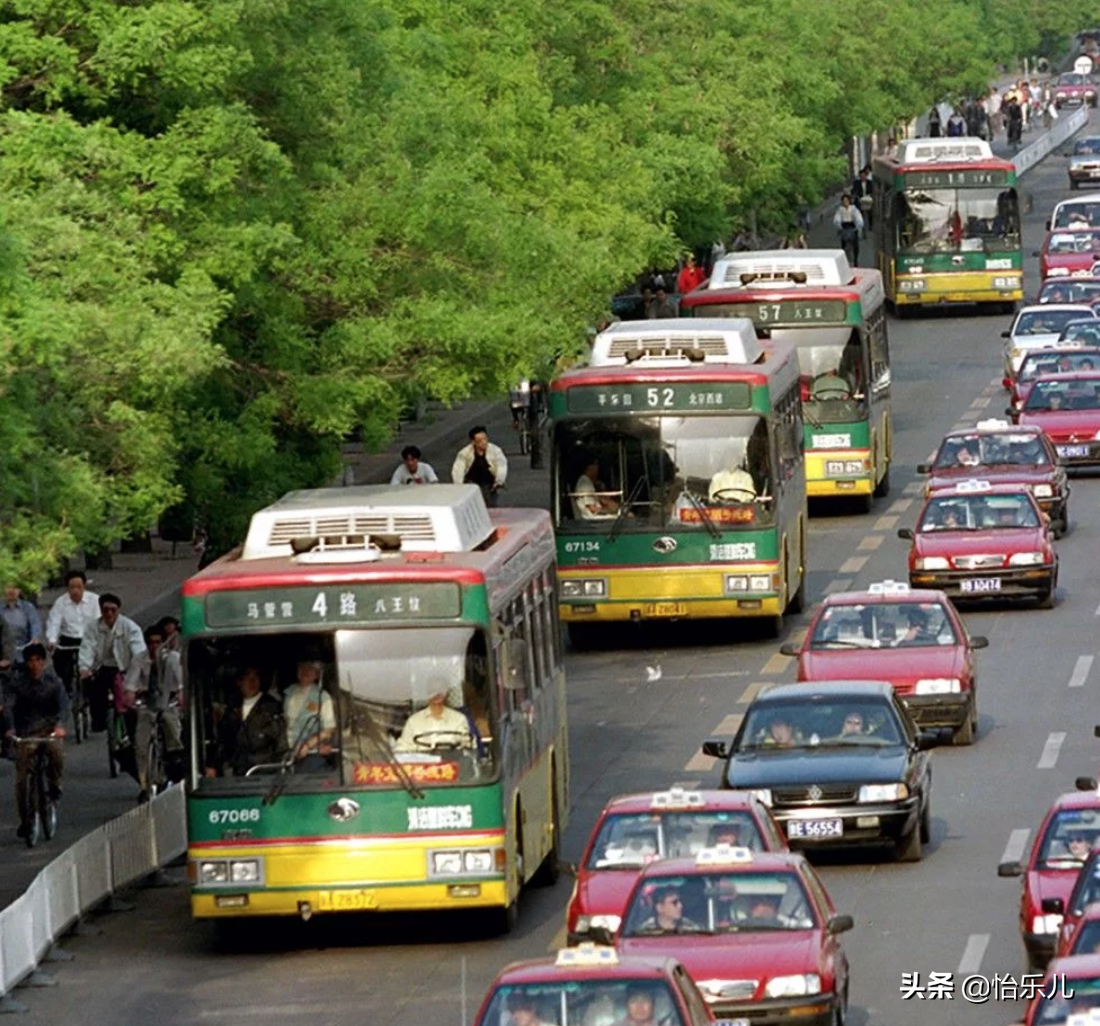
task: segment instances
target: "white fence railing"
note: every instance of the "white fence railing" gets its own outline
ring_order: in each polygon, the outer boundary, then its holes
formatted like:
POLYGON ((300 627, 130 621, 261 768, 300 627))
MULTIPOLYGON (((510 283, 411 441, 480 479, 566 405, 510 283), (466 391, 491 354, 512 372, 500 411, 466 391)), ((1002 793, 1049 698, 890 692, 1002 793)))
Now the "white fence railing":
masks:
POLYGON ((1060 116, 1051 129, 1033 143, 1020 151, 1012 158, 1018 174, 1022 175, 1086 125, 1089 119, 1090 107, 1083 106, 1068 116, 1060 116))
POLYGON ((25 893, 0 912, 0 1012, 26 1011, 25 1007, 11 998, 11 991, 22 983, 50 983, 38 973, 38 965, 51 954, 57 941, 78 923, 81 917, 126 887, 150 875, 186 851, 186 805, 183 785, 178 785, 83 836, 40 871, 25 893))

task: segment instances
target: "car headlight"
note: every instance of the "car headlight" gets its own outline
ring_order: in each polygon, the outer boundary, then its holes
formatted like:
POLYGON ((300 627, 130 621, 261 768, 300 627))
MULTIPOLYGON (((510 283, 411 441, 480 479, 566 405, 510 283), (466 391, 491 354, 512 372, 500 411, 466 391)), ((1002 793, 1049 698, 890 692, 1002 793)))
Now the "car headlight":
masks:
POLYGON ((859 793, 859 803, 887 802, 905 800, 909 797, 909 789, 905 783, 893 783, 891 784, 875 784, 861 785, 859 793))
POLYGON ((593 929, 603 929, 615 934, 620 929, 621 921, 621 916, 598 914, 593 916, 583 915, 578 918, 576 926, 576 932, 582 934, 586 933, 593 929))
POLYGON ((1030 566, 1043 564, 1046 558, 1042 552, 1026 552, 1011 555, 1009 559, 1009 565, 1014 566, 1030 566))
POLYGON ((219 860, 217 861, 203 861, 199 863, 199 883, 204 884, 220 884, 229 882, 229 865, 227 861, 219 860))
POLYGON ((821 983, 820 976, 815 973, 774 977, 767 984, 765 988, 765 996, 769 998, 778 998, 816 995, 821 993, 821 983))
POLYGON ((1048 498, 1053 496, 1053 486, 1046 484, 1040 484, 1033 486, 1033 494, 1038 498, 1048 498))
POLYGON ((1066 99, 1066 94, 1063 92, 1057 92, 1054 96, 1054 100, 1062 100, 1066 99))
POLYGON ((769 807, 772 807, 772 793, 770 789, 754 789, 749 792, 751 796, 756 798, 763 804, 769 807))
POLYGON ((1070 275, 1069 269, 1064 267, 1054 267, 1047 270, 1047 277, 1061 277, 1070 275))
POLYGON ((931 556, 918 558, 915 562, 915 568, 919 570, 941 570, 948 569, 949 565, 947 558, 931 556))
POLYGON ((255 883, 260 881, 260 862, 257 858, 247 860, 234 860, 229 863, 230 871, 230 882, 235 883, 255 883))
POLYGON ((605 597, 607 593, 607 579, 577 579, 560 581, 561 593, 562 597, 568 599, 600 597, 605 597))
POLYGON ((1031 931, 1034 934, 1057 934, 1063 921, 1063 916, 1059 914, 1047 914, 1034 916, 1032 920, 1031 931))
POLYGON ((915 687, 915 695, 922 695, 947 694, 952 693, 956 694, 961 692, 961 681, 957 678, 932 678, 917 680, 915 687))

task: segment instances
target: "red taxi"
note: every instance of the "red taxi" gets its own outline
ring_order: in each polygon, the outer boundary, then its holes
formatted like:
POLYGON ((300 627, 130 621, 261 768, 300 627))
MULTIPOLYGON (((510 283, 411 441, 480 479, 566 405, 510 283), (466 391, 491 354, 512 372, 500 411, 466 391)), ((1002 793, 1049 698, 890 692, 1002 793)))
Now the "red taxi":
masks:
POLYGON ((1041 907, 1047 915, 1061 917, 1055 948, 1055 957, 1068 953, 1069 944, 1084 918, 1089 907, 1100 900, 1100 848, 1094 835, 1093 846, 1074 877, 1072 887, 1067 898, 1048 898, 1043 901, 1041 907))
POLYGON ((1035 597, 1042 608, 1054 608, 1059 563, 1044 515, 1029 490, 1019 485, 995 485, 983 480, 969 480, 928 495, 919 517, 916 530, 901 529, 898 536, 911 542, 909 557, 909 581, 912 588, 939 589, 956 599, 1035 597))
MULTIPOLYGON (((950 432, 942 441, 931 463, 917 465, 917 472, 930 475, 926 488, 926 495, 970 479, 984 480, 997 484, 1025 485, 1030 489, 1041 509, 1051 517, 1053 531, 1057 537, 1068 528, 1068 501, 1070 492, 1065 471, 1060 465, 1052 444, 1041 429, 1034 427, 1014 427, 1002 420, 980 421, 974 428, 950 432)), ((1021 368, 1022 373, 1042 354, 1028 354, 1021 368)))
POLYGON ((601 812, 577 869, 576 881, 567 909, 568 944, 577 944, 590 937, 593 929, 603 936, 616 934, 628 899, 643 867, 659 859, 695 856, 702 849, 723 843, 759 851, 788 851, 786 838, 767 807, 747 791, 691 791, 675 788, 668 791, 613 797, 601 812))
POLYGON ((475 1018, 473 1026, 536 1026, 550 1022, 562 1026, 589 1026, 607 1023, 663 1023, 669 1026, 709 1026, 714 1020, 709 1008, 683 966, 671 958, 621 958, 614 948, 585 945, 560 951, 557 956, 514 963, 502 970, 493 982, 475 1018))
POLYGON ((1074 792, 1061 795, 1049 808, 1037 834, 1026 863, 1011 861, 1000 864, 997 874, 1002 877, 1023 877, 1019 911, 1019 925, 1030 967, 1041 967, 1054 955, 1063 921, 1063 913, 1082 867, 1100 833, 1100 795, 1093 793, 1074 792))
POLYGON ((1093 954, 1054 959, 1051 963, 1043 980, 1028 1003, 1022 1026, 1062 1026, 1095 1023, 1100 1012, 1100 957, 1093 954))
POLYGON ((970 745, 976 737, 978 720, 976 693, 977 671, 975 651, 989 646, 986 637, 971 638, 949 599, 940 591, 912 591, 908 585, 890 581, 871 585, 867 591, 834 594, 826 598, 811 623, 803 643, 782 645, 781 653, 798 658, 798 681, 880 679, 890 682, 920 728, 951 728, 955 745, 970 745))
POLYGON ((1078 371, 1064 374, 1047 375, 1037 379, 1016 416, 1019 424, 1035 425, 1044 431, 1053 443, 1060 461, 1067 466, 1100 466, 1100 371, 1078 371))
POLYGON ((1061 278, 1053 278, 1043 282, 1034 303, 1039 304, 1077 304, 1092 305, 1100 300, 1100 278, 1094 275, 1086 278, 1075 277, 1071 279, 1061 278))
POLYGON ((1071 227, 1055 229, 1048 232, 1039 251, 1032 254, 1040 259, 1040 276, 1043 280, 1053 277, 1090 277, 1094 261, 1100 258, 1100 229, 1089 227, 1071 227))
POLYGON ((1027 353, 1011 386, 1011 407, 1005 412, 1018 422, 1018 415, 1035 381, 1040 377, 1054 374, 1081 371, 1100 370, 1100 347, 1076 342, 1065 343, 1061 342, 1052 349, 1027 353))
POLYGON ((1100 903, 1094 902, 1086 907, 1080 918, 1073 924, 1071 934, 1060 937, 1058 948, 1059 957, 1081 954, 1100 954, 1100 903))
POLYGON ((630 898, 616 946, 624 956, 661 955, 674 957, 684 965, 717 1016, 748 1021, 755 1026, 785 1026, 793 1022, 810 1026, 833 1026, 847 1017, 849 973, 848 960, 837 937, 854 926, 851 916, 837 915, 821 879, 803 856, 789 853, 754 854, 743 848, 719 847, 702 851, 694 858, 653 863, 642 873, 630 898))

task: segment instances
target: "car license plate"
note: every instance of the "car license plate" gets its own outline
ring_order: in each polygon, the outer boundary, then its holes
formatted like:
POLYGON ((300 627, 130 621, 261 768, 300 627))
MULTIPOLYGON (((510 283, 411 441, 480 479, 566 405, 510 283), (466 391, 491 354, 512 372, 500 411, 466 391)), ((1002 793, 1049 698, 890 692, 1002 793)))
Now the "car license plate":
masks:
POLYGON ((644 615, 648 617, 669 617, 682 616, 687 614, 687 603, 663 602, 645 604, 644 611, 644 615))
POLYGON ((1100 177, 1100 169, 1093 169, 1089 171, 1089 176, 1095 178, 1100 177))
POLYGON ((1059 456, 1068 458, 1077 457, 1087 457, 1089 454, 1089 445, 1060 445, 1056 447, 1059 456))
POLYGON ((318 896, 318 907, 320 911, 356 911, 374 909, 376 901, 373 890, 349 890, 347 891, 321 891, 318 896))
POLYGON ((806 838, 839 837, 843 835, 843 821, 839 819, 825 819, 821 820, 790 820, 787 824, 788 838, 806 838))
POLYGON ((979 578, 975 579, 965 579, 961 581, 960 586, 962 592, 973 593, 996 592, 1001 590, 1001 580, 997 578, 979 578))

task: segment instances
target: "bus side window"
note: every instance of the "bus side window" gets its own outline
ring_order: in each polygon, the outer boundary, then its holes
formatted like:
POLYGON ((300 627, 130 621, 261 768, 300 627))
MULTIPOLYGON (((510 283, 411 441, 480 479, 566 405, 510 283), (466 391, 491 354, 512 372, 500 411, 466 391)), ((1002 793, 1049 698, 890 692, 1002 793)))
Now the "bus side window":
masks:
POLYGON ((888 345, 887 325, 884 308, 880 308, 874 312, 868 324, 872 373, 872 390, 877 395, 888 393, 891 385, 891 378, 888 345))

